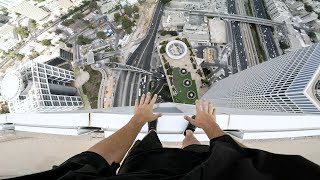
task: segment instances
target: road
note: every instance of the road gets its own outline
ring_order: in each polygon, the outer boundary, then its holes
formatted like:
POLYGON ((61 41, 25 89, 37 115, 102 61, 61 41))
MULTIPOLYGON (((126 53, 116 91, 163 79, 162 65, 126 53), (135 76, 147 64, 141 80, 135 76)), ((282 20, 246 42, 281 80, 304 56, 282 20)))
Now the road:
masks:
MULTIPOLYGON (((243 38, 240 28, 240 22, 236 22, 231 22, 231 26, 233 35, 234 43, 234 49, 232 53, 231 52, 231 57, 232 73, 234 74, 240 71, 247 69, 248 67, 247 59, 244 45, 243 38)), ((228 0, 228 12, 231 14, 237 14, 236 5, 235 0, 228 0)))
MULTIPOLYGON (((257 54, 257 50, 256 50, 254 41, 251 30, 250 26, 254 26, 255 25, 241 22, 240 25, 240 29, 243 36, 244 46, 246 50, 246 56, 248 60, 248 66, 251 67, 256 65, 259 64, 259 60, 257 54)), ((246 15, 247 13, 245 9, 245 0, 237 0, 236 2, 237 12, 242 15, 246 15)))
MULTIPOLYGON (((151 22, 150 22, 147 34, 144 39, 138 47, 129 57, 126 63, 128 65, 133 66, 149 71, 150 69, 150 64, 152 53, 154 48, 154 44, 161 17, 163 12, 163 3, 160 1, 158 1, 151 22)), ((120 106, 129 106, 134 104, 134 100, 140 95, 139 92, 143 93, 147 91, 147 85, 151 78, 147 76, 145 78, 136 73, 131 72, 121 71, 117 86, 117 90, 115 93, 115 98, 114 105, 115 107, 120 106), (145 79, 141 85, 141 79, 145 79), (130 84, 125 85, 124 81, 130 84)))
MULTIPOLYGON (((260 36, 261 36, 264 43, 267 56, 268 56, 267 59, 272 58, 279 56, 279 53, 275 42, 273 37, 273 33, 271 27, 266 26, 262 25, 260 26, 259 24, 258 29, 259 27, 260 36)), ((251 3, 253 7, 251 8, 254 9, 254 15, 259 18, 269 19, 267 18, 269 18, 267 14, 266 15, 266 11, 262 1, 260 0, 250 0, 254 3, 251 3)))

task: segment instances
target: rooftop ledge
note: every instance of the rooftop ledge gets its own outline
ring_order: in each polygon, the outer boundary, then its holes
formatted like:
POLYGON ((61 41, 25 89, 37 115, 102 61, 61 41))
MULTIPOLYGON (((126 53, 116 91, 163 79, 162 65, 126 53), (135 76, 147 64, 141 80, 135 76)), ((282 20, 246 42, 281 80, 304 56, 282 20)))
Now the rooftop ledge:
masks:
MULTIPOLYGON (((72 135, 77 136, 97 131, 104 132, 105 137, 109 136, 126 124, 132 116, 133 112, 133 107, 121 107, 119 108, 111 108, 107 110, 88 110, 69 112, 47 113, 4 114, 0 116, 0 130, 12 130, 51 134, 72 135)), ((221 128, 230 134, 242 139, 260 139, 287 138, 309 136, 320 136, 320 115, 302 115, 262 112, 248 111, 235 109, 217 108, 217 122, 221 128)), ((188 122, 182 117, 185 115, 191 115, 195 114, 195 106, 189 105, 170 103, 157 104, 154 109, 155 112, 160 112, 164 115, 159 119, 157 131, 162 142, 181 142, 184 136, 182 134, 188 122)), ((197 128, 194 135, 201 141, 209 141, 202 129, 197 128)), ((142 138, 147 132, 147 124, 142 129, 137 138, 142 138)))

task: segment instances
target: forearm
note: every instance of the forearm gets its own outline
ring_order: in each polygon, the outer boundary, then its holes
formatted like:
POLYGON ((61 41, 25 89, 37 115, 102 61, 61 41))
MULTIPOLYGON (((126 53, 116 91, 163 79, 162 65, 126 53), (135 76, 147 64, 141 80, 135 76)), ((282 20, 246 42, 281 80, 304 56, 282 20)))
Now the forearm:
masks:
POLYGON ((219 126, 216 122, 210 122, 212 123, 208 123, 203 129, 206 134, 210 140, 214 138, 219 137, 225 135, 225 133, 219 126))
POLYGON ((101 141, 89 149, 89 151, 95 152, 97 153, 106 159, 109 164, 112 164, 113 162, 120 163, 129 149, 133 143, 144 124, 144 123, 138 121, 135 116, 131 118, 131 119, 126 125, 107 138, 101 141))
MULTIPOLYGON (((215 121, 214 123, 211 123, 213 124, 207 126, 204 130, 206 134, 210 140, 221 136, 226 135, 226 134, 219 126, 215 121)), ((243 148, 247 148, 246 146, 236 140, 237 139, 232 138, 239 146, 243 148)))

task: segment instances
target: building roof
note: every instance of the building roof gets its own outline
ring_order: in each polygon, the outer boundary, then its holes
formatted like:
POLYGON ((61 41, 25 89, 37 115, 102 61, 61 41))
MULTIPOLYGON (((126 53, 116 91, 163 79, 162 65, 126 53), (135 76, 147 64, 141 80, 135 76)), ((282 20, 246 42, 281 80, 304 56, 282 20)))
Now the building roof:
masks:
POLYGON ((209 24, 211 39, 212 42, 217 43, 227 43, 226 26, 224 21, 216 18, 212 19, 209 19, 209 24))
POLYGON ((14 98, 19 95, 23 87, 22 86, 22 82, 20 78, 13 72, 8 72, 4 77, 1 82, 1 94, 5 100, 10 100, 14 98))
POLYGON ((1 37, 8 36, 8 34, 11 34, 9 33, 13 34, 14 30, 14 26, 13 26, 9 24, 6 24, 0 27, 0 35, 1 37))
POLYGON ((40 8, 36 7, 37 6, 32 5, 25 1, 22 1, 22 2, 14 6, 9 10, 11 10, 15 12, 23 15, 31 19, 38 21, 42 20, 48 16, 49 16, 49 13, 40 8))

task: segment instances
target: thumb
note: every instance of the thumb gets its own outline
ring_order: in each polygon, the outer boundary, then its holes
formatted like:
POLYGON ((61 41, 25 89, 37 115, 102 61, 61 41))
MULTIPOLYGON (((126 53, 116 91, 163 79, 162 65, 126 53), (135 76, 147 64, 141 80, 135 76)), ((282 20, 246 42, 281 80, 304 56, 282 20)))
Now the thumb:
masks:
POLYGON ((184 119, 188 121, 193 125, 194 125, 194 119, 189 116, 184 116, 184 119))
POLYGON ((154 119, 156 119, 162 116, 162 114, 155 114, 153 115, 154 119))

